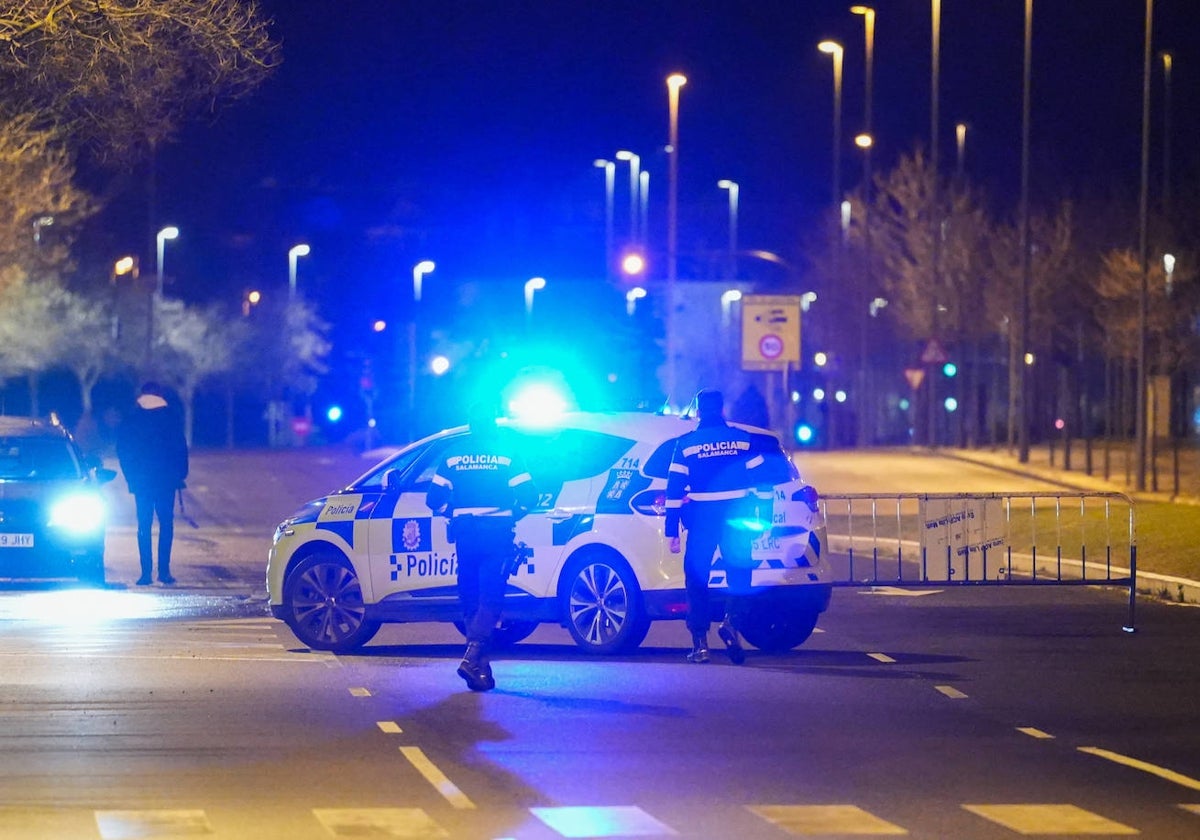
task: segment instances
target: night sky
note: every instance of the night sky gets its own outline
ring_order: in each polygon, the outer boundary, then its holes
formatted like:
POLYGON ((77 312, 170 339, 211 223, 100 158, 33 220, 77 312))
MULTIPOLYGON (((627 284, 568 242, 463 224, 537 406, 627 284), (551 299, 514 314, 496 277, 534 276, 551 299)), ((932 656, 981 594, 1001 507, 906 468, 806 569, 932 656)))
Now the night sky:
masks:
MULTIPOLYGON (((845 45, 842 187, 856 187, 862 162, 850 138, 863 127, 864 19, 849 12, 850 3, 815 0, 724 2, 558 0, 554 2, 441 2, 274 0, 263 4, 283 45, 284 64, 255 96, 221 111, 210 125, 191 126, 159 158, 160 224, 176 223, 183 233, 167 257, 175 294, 198 299, 287 283, 287 248, 304 240, 314 251, 300 262, 299 283, 340 329, 357 330, 367 317, 396 317, 417 260, 436 260, 431 287, 479 280, 510 285, 515 306, 527 277, 588 278, 603 276, 604 178, 592 161, 630 148, 650 172, 650 248, 664 248, 668 73, 686 73, 680 108, 679 249, 721 249, 727 239, 727 195, 715 183, 727 177, 740 183, 739 244, 799 259, 800 236, 830 199, 833 62, 815 47, 825 37, 845 45)), ((1033 144, 1035 194, 1058 196, 1104 183, 1136 196, 1139 169, 1144 4, 1141 0, 1035 0, 1033 144)), ((947 172, 955 165, 954 122, 968 122, 967 174, 990 187, 999 210, 1011 209, 1019 184, 1023 2, 1019 0, 943 0, 940 157, 947 172)), ((930 3, 926 0, 878 0, 875 50, 875 165, 882 170, 918 144, 928 146, 930 102, 930 3)), ((1172 75, 1173 165, 1181 177, 1196 164, 1200 26, 1195 0, 1157 0, 1154 47, 1176 52, 1172 75)), ((1154 173, 1160 171, 1163 73, 1154 62, 1154 173)), ((628 224, 627 167, 617 168, 617 234, 628 224)), ((115 250, 146 237, 134 226, 110 231, 115 250)))

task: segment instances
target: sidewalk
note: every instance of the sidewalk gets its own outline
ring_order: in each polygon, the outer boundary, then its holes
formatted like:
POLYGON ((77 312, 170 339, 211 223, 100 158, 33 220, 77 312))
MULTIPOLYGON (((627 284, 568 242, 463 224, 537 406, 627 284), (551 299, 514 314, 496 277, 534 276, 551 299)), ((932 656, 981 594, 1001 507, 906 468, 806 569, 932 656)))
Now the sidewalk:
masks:
MULTIPOLYGON (((1088 460, 1087 447, 1083 441, 1073 441, 1069 464, 1062 445, 1039 445, 1030 448, 1028 461, 1021 464, 1016 450, 1004 448, 971 450, 953 448, 923 449, 924 454, 975 463, 1060 484, 1065 488, 1085 491, 1125 493, 1136 503, 1161 503, 1200 508, 1200 453, 1192 446, 1180 446, 1177 450, 1161 444, 1155 460, 1147 457, 1145 489, 1137 491, 1132 449, 1126 444, 1106 447, 1093 441, 1090 454, 1091 474, 1087 472, 1088 460)), ((1157 573, 1139 568, 1137 575, 1139 593, 1169 596, 1169 600, 1200 605, 1200 575, 1185 577, 1157 573)), ((1139 533, 1139 546, 1146 546, 1146 535, 1139 533)))

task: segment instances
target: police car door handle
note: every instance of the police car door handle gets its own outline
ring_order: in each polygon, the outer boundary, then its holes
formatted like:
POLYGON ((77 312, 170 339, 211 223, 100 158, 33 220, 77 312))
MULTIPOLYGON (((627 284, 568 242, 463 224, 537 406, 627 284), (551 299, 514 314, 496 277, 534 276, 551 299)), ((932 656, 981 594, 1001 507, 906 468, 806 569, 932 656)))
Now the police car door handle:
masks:
POLYGON ((557 521, 561 521, 570 517, 571 515, 570 511, 560 508, 554 508, 546 512, 545 516, 549 519, 557 521))

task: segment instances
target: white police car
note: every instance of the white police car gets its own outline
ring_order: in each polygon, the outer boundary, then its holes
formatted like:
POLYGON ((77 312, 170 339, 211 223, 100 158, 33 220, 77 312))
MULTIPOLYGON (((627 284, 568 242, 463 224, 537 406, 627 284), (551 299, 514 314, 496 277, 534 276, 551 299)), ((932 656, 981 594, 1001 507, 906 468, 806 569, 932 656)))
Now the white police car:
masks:
MULTIPOLYGON (((684 618, 686 606, 681 556, 670 553, 663 535, 666 477, 676 437, 694 428, 695 420, 638 413, 569 413, 549 425, 506 424, 525 445, 525 459, 539 493, 537 507, 517 524, 517 538, 528 556, 509 579, 503 623, 495 638, 500 644, 521 641, 543 622, 563 624, 581 648, 600 655, 632 649, 643 642, 652 620, 684 618)), ((446 540, 446 519, 432 516, 424 500, 443 448, 466 428, 443 431, 403 448, 342 490, 311 502, 276 528, 266 578, 271 610, 310 648, 344 653, 368 642, 384 622, 461 621, 456 589, 455 546, 446 540)), ((741 630, 748 643, 768 651, 788 650, 806 641, 831 597, 830 575, 824 558, 825 528, 814 489, 804 483, 772 433, 761 431, 776 484, 771 511, 759 510, 764 529, 754 545, 753 604, 741 630)), ((709 583, 719 591, 726 579, 722 560, 717 559, 709 583)))

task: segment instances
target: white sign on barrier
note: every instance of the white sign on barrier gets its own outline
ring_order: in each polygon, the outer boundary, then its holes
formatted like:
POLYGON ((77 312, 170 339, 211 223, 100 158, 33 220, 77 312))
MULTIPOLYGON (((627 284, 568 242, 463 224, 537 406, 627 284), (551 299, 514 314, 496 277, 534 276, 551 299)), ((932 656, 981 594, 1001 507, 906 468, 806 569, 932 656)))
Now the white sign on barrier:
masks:
POLYGON ((921 545, 926 558, 925 579, 930 580, 971 580, 998 579, 1006 567, 1005 558, 1007 524, 1002 499, 923 499, 921 505, 921 545), (984 559, 985 551, 987 560, 985 569, 984 559))

